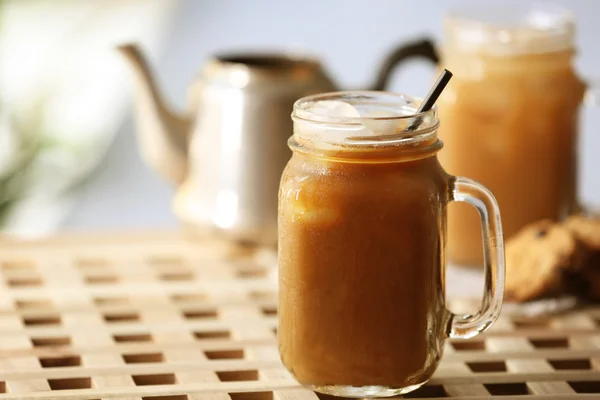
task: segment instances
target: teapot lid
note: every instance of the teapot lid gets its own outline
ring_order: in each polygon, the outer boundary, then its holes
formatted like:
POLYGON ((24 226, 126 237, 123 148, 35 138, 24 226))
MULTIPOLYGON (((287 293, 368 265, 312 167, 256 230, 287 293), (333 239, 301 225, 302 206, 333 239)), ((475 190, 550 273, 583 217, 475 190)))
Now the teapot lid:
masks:
POLYGON ((302 82, 314 79, 315 75, 323 75, 321 65, 316 58, 308 55, 301 55, 282 52, 235 52, 215 55, 204 71, 210 78, 223 78, 238 87, 246 87, 249 83, 270 80, 280 80, 302 82))

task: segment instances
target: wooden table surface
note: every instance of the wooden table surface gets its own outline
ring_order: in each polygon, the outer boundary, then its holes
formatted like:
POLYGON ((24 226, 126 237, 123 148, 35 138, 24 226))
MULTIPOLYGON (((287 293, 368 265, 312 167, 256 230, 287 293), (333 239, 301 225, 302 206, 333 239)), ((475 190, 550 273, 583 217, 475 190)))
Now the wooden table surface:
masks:
MULTIPOLYGON (((180 232, 160 232, 146 233, 69 234, 27 244, 0 238, 0 399, 27 399, 284 400, 315 400, 326 398, 301 388, 280 365, 276 344, 276 312, 275 255, 272 250, 243 247, 208 237, 184 237, 180 232)), ((408 396, 413 398, 500 399, 557 399, 600 398, 600 307, 590 307, 556 317, 526 320, 504 315, 487 334, 469 341, 447 341, 443 361, 429 384, 408 396)), ((451 288, 468 277, 477 285, 477 272, 451 272, 450 294, 462 292, 451 288)), ((471 307, 471 301, 452 300, 452 307, 471 307)))

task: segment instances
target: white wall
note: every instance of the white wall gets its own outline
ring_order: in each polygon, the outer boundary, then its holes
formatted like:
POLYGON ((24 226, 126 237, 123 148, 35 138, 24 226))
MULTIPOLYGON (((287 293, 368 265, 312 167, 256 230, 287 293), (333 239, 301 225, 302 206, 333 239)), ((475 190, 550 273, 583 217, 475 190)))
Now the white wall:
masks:
MULTIPOLYGON (((210 55, 217 51, 243 49, 279 49, 290 48, 316 52, 342 87, 360 88, 372 80, 374 70, 385 53, 401 41, 427 34, 440 38, 440 21, 446 9, 461 5, 476 4, 482 1, 390 0, 304 0, 300 1, 266 0, 184 0, 167 47, 155 66, 166 96, 175 105, 183 107, 186 87, 210 55)), ((170 201, 173 189, 142 164, 137 153, 132 123, 129 117, 100 170, 83 188, 81 201, 65 224, 67 228, 89 228, 175 226, 176 222, 170 211, 170 201)), ((600 77, 600 2, 586 0, 554 1, 569 7, 577 14, 579 55, 577 63, 583 77, 600 77)), ((600 206, 600 134, 600 110, 589 110, 584 113, 580 156, 581 196, 584 201, 600 206)), ((395 73, 391 90, 424 95, 431 78, 432 68, 423 63, 416 62, 395 73)), ((508 3, 498 0, 487 3, 508 3)), ((519 5, 525 1, 512 1, 519 5)))

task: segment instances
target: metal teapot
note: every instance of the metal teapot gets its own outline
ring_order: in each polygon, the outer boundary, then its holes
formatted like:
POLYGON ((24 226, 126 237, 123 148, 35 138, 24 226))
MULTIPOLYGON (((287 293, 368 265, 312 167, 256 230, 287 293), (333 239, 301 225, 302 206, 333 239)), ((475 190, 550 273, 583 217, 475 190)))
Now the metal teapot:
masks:
MULTIPOLYGON (((275 244, 277 236, 277 193, 281 174, 291 154, 286 141, 292 135, 292 123, 290 115, 294 101, 301 97, 315 93, 335 91, 336 86, 316 59, 299 57, 283 54, 235 54, 215 56, 205 66, 188 91, 187 112, 178 113, 169 108, 161 97, 148 63, 137 45, 125 44, 117 47, 134 71, 136 93, 135 104, 139 146, 143 159, 165 178, 179 186, 172 205, 176 216, 189 226, 214 228, 225 233, 232 239, 263 244, 275 244)), ((430 59, 435 56, 430 43, 418 41, 401 47, 390 54, 380 68, 371 89, 383 90, 395 66, 409 57, 420 56, 430 59)))

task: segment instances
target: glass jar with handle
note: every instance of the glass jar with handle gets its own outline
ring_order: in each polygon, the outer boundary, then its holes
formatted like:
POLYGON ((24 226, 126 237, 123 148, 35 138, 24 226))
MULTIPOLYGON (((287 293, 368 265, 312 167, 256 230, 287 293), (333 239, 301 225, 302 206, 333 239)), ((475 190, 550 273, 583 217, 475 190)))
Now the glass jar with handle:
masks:
POLYGON ((420 387, 431 377, 440 360, 445 338, 470 338, 486 330, 498 317, 503 296, 504 258, 501 222, 497 204, 489 190, 471 179, 448 175, 439 164, 436 153, 443 147, 437 136, 439 123, 437 109, 416 114, 420 101, 409 96, 378 92, 340 92, 306 97, 296 102, 293 113, 294 134, 289 143, 293 153, 282 176, 279 197, 279 345, 282 361, 299 382, 317 391, 339 396, 356 397, 390 396, 405 393, 420 387), (447 205, 453 201, 469 203, 479 213, 484 238, 486 285, 481 309, 473 315, 453 315, 445 306, 445 284, 447 205))

